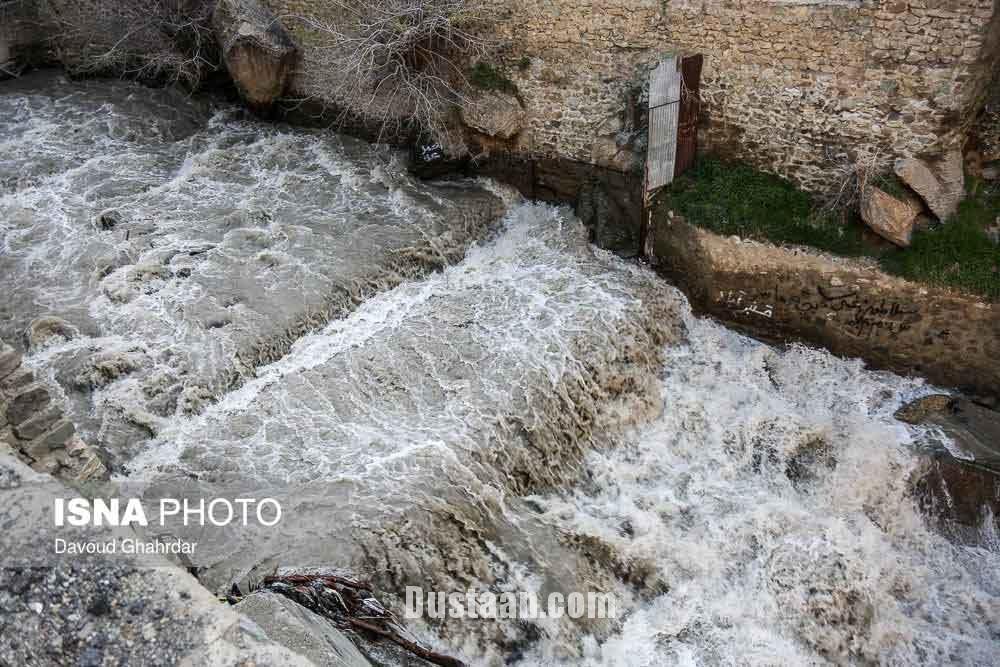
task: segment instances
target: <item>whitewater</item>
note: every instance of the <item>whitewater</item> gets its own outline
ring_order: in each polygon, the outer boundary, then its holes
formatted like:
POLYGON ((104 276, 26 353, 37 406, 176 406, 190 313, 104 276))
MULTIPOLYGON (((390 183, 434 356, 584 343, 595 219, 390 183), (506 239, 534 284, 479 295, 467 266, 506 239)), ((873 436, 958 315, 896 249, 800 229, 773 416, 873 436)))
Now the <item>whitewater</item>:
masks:
POLYGON ((218 591, 273 570, 322 569, 366 578, 392 606, 409 584, 442 591, 609 591, 620 601, 617 619, 412 621, 407 626, 422 642, 474 664, 700 665, 997 664, 1000 649, 1000 543, 988 515, 976 541, 954 541, 918 509, 912 490, 930 432, 892 417, 902 404, 940 389, 803 346, 772 347, 695 316, 683 295, 647 268, 591 246, 587 229, 567 208, 525 201, 495 183, 471 179, 423 183, 406 174, 400 155, 337 134, 262 123, 225 104, 117 82, 72 82, 45 73, 0 89, 0 269, 5 287, 0 336, 18 346, 122 484, 151 491, 198 484, 280 498, 288 518, 278 529, 203 535, 198 564, 203 583, 218 591), (45 316, 60 318, 51 336, 30 341, 24 333, 45 316))

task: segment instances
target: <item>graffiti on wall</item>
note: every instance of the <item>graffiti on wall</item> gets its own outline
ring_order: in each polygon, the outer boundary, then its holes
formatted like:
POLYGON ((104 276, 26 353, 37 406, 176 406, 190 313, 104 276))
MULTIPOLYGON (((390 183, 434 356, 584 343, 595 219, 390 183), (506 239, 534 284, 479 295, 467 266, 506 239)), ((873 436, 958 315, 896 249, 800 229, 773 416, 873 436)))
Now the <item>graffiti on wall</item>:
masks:
POLYGON ((911 329, 923 319, 922 309, 911 301, 894 298, 865 295, 858 288, 817 286, 813 289, 791 289, 786 285, 783 290, 780 285, 769 289, 734 289, 718 291, 718 304, 738 319, 766 318, 787 321, 803 317, 827 320, 857 338, 894 338, 911 329))
POLYGON ((720 292, 719 298, 721 302, 737 315, 754 315, 771 319, 774 314, 774 308, 773 303, 766 303, 762 300, 752 297, 745 290, 727 290, 720 292))

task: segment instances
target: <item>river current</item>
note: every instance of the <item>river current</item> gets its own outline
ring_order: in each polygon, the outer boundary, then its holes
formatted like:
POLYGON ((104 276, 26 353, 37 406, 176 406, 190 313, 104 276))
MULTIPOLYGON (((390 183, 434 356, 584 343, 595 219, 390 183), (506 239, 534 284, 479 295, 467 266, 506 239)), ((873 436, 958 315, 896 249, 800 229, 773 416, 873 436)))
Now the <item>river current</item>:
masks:
POLYGON ((412 621, 409 627, 423 642, 475 664, 709 665, 996 664, 1000 656, 1000 543, 988 519, 976 544, 951 542, 920 515, 910 491, 927 431, 893 419, 896 409, 936 388, 802 346, 771 347, 694 316, 682 294, 647 269, 590 246, 586 228, 565 208, 523 201, 492 182, 467 180, 426 184, 410 178, 394 153, 335 134, 264 124, 227 105, 119 82, 73 83, 46 73, 0 86, 0 336, 19 347, 120 481, 160 488, 183 479, 262 490, 281 498, 290 519, 277 530, 220 539, 202 554, 203 582, 219 589, 275 567, 329 569, 371 579, 390 602, 409 585, 431 590, 606 591, 620 600, 617 620, 412 621))

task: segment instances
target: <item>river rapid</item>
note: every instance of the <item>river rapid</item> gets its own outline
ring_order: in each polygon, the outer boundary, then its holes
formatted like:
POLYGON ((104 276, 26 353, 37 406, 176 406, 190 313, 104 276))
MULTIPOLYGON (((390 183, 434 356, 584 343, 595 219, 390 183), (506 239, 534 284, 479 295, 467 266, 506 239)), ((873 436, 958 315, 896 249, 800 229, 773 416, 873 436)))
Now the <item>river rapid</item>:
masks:
POLYGON ((424 183, 411 179, 394 153, 337 134, 264 124, 225 104, 119 82, 71 83, 51 73, 0 85, 0 337, 19 347, 120 483, 163 489, 191 480, 280 497, 287 518, 277 529, 207 538, 198 563, 203 583, 219 590, 277 568, 330 570, 369 579, 390 604, 400 604, 406 585, 437 591, 610 592, 619 601, 617 619, 411 620, 407 625, 422 642, 475 664, 703 665, 996 664, 1000 661, 1000 543, 990 516, 975 541, 952 542, 919 513, 910 489, 929 433, 892 417, 905 402, 939 389, 805 347, 774 348, 694 316, 682 294, 646 268, 590 246, 587 230, 568 209, 523 201, 492 182, 472 180, 424 183))

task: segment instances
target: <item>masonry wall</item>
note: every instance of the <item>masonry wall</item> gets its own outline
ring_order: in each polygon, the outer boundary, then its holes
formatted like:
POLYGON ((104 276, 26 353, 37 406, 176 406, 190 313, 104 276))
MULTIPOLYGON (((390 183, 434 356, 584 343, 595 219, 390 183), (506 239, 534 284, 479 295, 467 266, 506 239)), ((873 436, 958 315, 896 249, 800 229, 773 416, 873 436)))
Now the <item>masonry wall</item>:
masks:
POLYGON ((506 34, 516 46, 511 61, 525 54, 533 59, 526 71, 512 70, 532 117, 532 149, 584 160, 602 159, 615 135, 629 80, 644 79, 646 66, 670 51, 704 53, 702 139, 705 146, 752 162, 817 190, 831 186, 839 169, 862 147, 876 148, 886 155, 934 154, 963 141, 989 78, 995 52, 995 8, 992 0, 873 0, 833 2, 784 2, 776 0, 606 0, 599 5, 583 0, 516 0, 506 34))
POLYGON ((652 216, 646 235, 645 255, 653 267, 686 293, 696 312, 713 316, 733 328, 772 342, 803 341, 824 346, 836 355, 861 358, 874 367, 923 376, 940 385, 956 387, 984 397, 1000 398, 1000 307, 977 297, 906 281, 886 274, 864 262, 748 241, 722 237, 666 215, 661 209, 652 216))
MULTIPOLYGON (((640 169, 645 149, 641 129, 642 88, 649 70, 667 53, 699 53, 703 55, 701 146, 792 178, 813 191, 832 188, 861 151, 876 151, 886 163, 900 155, 932 157, 963 143, 981 108, 1000 49, 1000 0, 599 0, 495 0, 495 16, 501 47, 493 61, 515 82, 527 113, 526 127, 502 148, 523 157, 569 159, 625 171, 640 169)), ((340 10, 328 0, 265 0, 302 46, 302 67, 292 84, 292 96, 323 101, 331 75, 316 58, 330 38, 308 28, 306 18, 337 22, 340 10)), ((29 11, 34 2, 0 0, 0 16, 29 11)), ((24 21, 0 21, 0 43, 11 44, 11 27, 24 21)))
MULTIPOLYGON (((649 67, 668 52, 704 53, 702 146, 742 159, 818 190, 831 187, 859 149, 877 149, 885 160, 898 155, 932 156, 962 143, 979 107, 995 58, 997 34, 994 0, 542 0, 504 0, 496 4, 501 36, 511 45, 497 60, 517 85, 529 118, 529 126, 518 138, 513 148, 522 154, 573 159, 623 169, 636 168, 643 148, 626 130, 630 93, 644 81, 649 67)), ((269 0, 278 14, 329 16, 329 6, 322 0, 269 0)), ((307 60, 312 38, 299 29, 307 60)), ((302 79, 299 92, 318 94, 302 79)))
POLYGON ((777 342, 797 340, 823 346, 839 356, 861 358, 873 366, 904 374, 920 375, 945 386, 957 387, 982 396, 1000 398, 1000 307, 969 295, 910 282, 885 274, 864 262, 723 237, 666 216, 654 216, 646 235, 646 255, 654 267, 687 294, 696 313, 713 315, 727 325, 762 339, 777 342))
POLYGON ((37 9, 33 0, 0 0, 0 79, 17 73, 16 63, 37 59, 34 55, 26 52, 36 48, 41 38, 38 22, 37 9))

